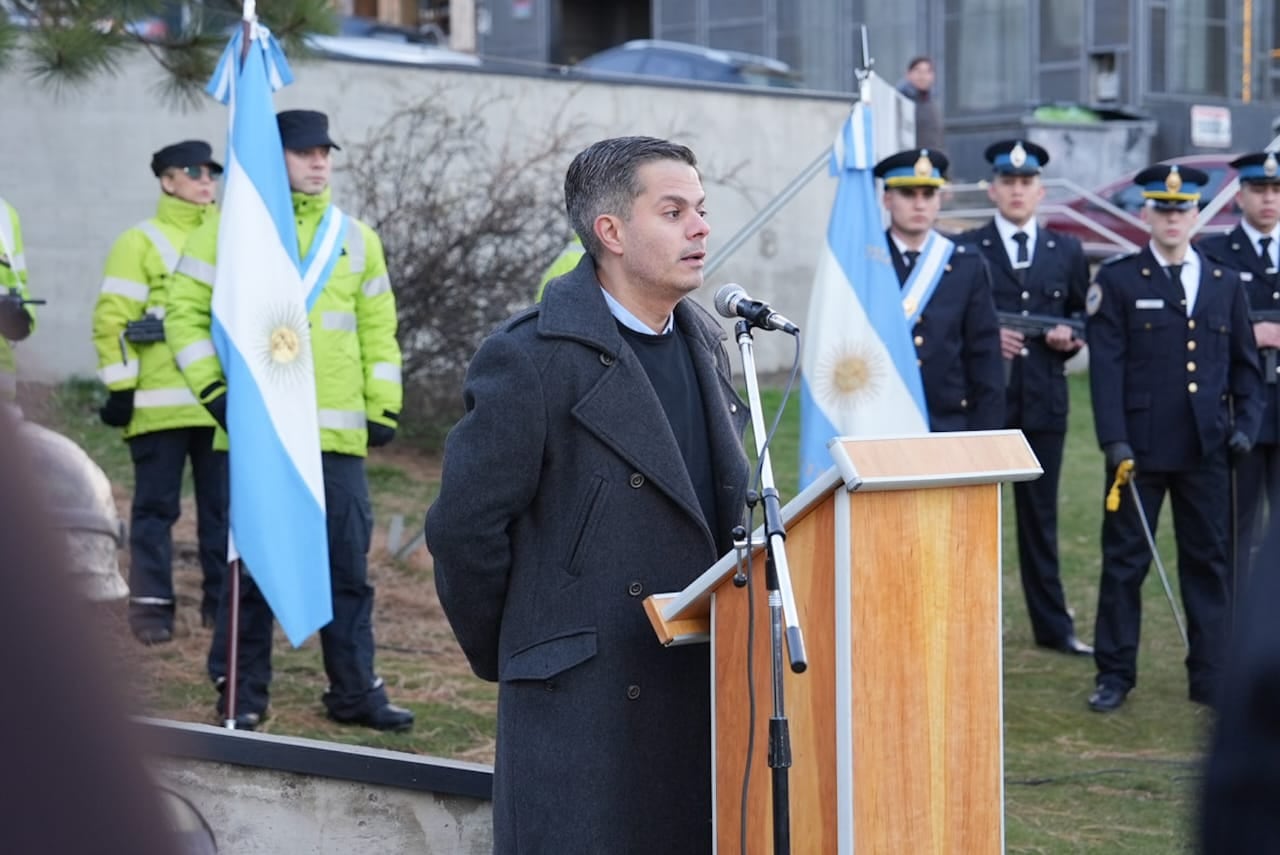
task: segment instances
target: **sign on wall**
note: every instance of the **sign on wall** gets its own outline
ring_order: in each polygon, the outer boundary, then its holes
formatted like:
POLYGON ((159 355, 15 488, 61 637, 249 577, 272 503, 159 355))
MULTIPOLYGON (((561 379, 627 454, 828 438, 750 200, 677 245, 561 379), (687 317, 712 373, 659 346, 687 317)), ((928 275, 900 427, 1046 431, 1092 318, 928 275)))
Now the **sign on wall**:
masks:
POLYGON ((1192 147, 1223 148, 1230 148, 1232 144, 1231 113, 1229 108, 1221 106, 1193 105, 1190 109, 1190 131, 1192 147))

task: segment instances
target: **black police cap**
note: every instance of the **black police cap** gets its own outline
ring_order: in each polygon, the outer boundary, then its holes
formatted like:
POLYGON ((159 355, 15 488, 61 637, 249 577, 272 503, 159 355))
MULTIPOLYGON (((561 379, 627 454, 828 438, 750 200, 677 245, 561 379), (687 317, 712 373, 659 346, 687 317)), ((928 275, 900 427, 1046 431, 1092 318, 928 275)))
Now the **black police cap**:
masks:
POLYGON ((995 173, 1009 175, 1037 175, 1050 160, 1050 156, 1047 150, 1035 143, 1015 139, 996 142, 987 147, 984 153, 986 160, 992 164, 995 173))
POLYGON ((1245 154, 1230 162, 1230 166, 1237 170, 1239 180, 1244 183, 1280 183, 1280 163, 1275 152, 1269 151, 1264 151, 1245 154))
POLYGON ((335 149, 342 150, 329 136, 329 121, 327 115, 319 111, 307 110, 287 110, 276 114, 283 147, 297 151, 319 146, 325 146, 335 149))
POLYGON ((206 142, 199 140, 187 140, 164 147, 152 154, 151 167, 154 175, 158 177, 163 174, 166 169, 206 165, 218 173, 222 173, 222 166, 214 160, 211 146, 206 142))
POLYGON ((885 187, 939 187, 946 183, 946 173, 950 162, 943 152, 927 149, 911 149, 888 156, 875 165, 874 172, 875 177, 884 179, 885 187))
POLYGON ((1196 168, 1174 164, 1156 164, 1138 172, 1133 181, 1142 188, 1142 195, 1157 210, 1188 210, 1196 206, 1204 187, 1208 184, 1209 176, 1204 172, 1196 168))

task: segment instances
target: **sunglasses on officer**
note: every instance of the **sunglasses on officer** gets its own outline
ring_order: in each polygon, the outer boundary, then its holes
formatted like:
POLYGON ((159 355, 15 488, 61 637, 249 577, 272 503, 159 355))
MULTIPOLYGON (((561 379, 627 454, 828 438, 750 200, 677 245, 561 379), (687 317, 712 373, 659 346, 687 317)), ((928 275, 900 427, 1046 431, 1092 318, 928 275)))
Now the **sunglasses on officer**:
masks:
POLYGON ((206 164, 193 166, 175 167, 175 171, 185 173, 191 180, 199 180, 205 177, 215 180, 219 179, 223 171, 221 168, 213 167, 206 164))

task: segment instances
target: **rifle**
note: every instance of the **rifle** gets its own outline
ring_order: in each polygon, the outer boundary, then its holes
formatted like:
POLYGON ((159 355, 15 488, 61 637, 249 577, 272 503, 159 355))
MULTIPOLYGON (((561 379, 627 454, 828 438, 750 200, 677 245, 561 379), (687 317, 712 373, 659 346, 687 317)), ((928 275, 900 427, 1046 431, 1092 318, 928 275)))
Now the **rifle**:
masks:
MULTIPOLYGON (((1021 333, 1026 338, 1042 338, 1057 325, 1067 325, 1071 330, 1074 339, 1085 341, 1085 322, 1080 319, 1028 313, 997 311, 999 326, 1021 333)), ((1276 312, 1278 318, 1280 318, 1280 312, 1276 312)))
MULTIPOLYGON (((1277 349, 1268 347, 1259 349, 1263 360, 1263 365, 1264 382, 1270 384, 1277 384, 1277 349)), ((1255 310, 1249 313, 1250 323, 1280 323, 1280 310, 1255 310)))

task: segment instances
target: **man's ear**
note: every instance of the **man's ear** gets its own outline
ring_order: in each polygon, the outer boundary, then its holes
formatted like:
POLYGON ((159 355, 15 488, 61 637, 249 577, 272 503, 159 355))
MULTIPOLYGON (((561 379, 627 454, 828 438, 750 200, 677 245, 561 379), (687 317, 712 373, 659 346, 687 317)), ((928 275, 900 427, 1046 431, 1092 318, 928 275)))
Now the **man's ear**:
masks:
POLYGON ((622 242, 625 225, 621 218, 611 214, 603 214, 597 217, 593 225, 595 234, 604 249, 611 254, 622 255, 622 242))

